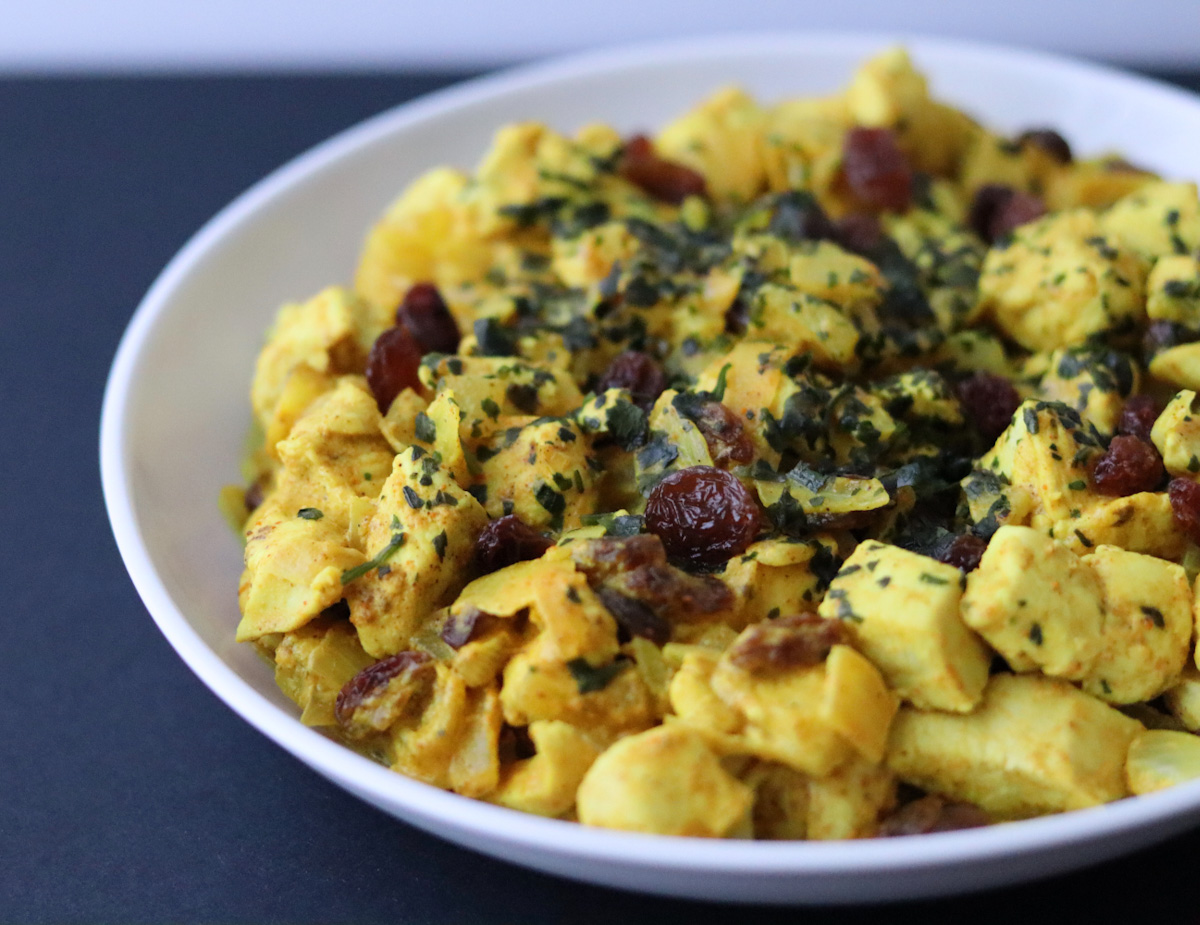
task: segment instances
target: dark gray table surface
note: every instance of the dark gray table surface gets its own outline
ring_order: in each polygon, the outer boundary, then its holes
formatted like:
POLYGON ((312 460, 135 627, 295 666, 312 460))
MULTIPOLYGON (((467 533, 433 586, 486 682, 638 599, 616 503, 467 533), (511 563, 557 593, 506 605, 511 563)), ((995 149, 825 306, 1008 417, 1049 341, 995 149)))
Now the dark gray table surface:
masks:
MULTIPOLYGON (((546 877, 462 850, 396 822, 329 784, 249 727, 203 687, 162 639, 131 585, 111 537, 99 490, 97 439, 102 386, 119 338, 146 287, 188 236, 224 204, 284 160, 364 117, 461 76, 402 73, 371 76, 0 79, 0 506, 4 538, 0 584, 7 602, 0 625, 0 922, 317 923, 632 923, 781 922, 1010 923, 1015 915, 1036 922, 1198 921, 1194 874, 1200 830, 1113 863, 1049 881, 968 897, 875 908, 791 910, 698 904, 622 893, 546 877)), ((1160 75, 1200 90, 1200 72, 1160 75)))

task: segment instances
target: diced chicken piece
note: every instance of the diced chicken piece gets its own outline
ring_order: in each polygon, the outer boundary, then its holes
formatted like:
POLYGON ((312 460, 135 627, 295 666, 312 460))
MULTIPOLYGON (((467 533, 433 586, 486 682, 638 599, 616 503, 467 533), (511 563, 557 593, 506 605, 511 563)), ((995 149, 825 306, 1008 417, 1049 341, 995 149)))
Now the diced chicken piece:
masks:
POLYGON ((834 580, 818 612, 825 618, 842 620, 854 645, 878 667, 889 687, 904 699, 921 708, 968 712, 979 703, 987 680, 991 652, 964 623, 959 613, 963 576, 958 569, 921 555, 874 541, 860 543, 834 580))
POLYGON ((971 802, 1000 819, 1014 819, 1093 806, 1126 797, 1125 760, 1130 744, 1142 729, 1141 724, 1063 681, 1041 677, 1003 674, 992 677, 979 710, 962 715, 903 708, 894 723, 886 764, 904 781, 949 798, 971 802))

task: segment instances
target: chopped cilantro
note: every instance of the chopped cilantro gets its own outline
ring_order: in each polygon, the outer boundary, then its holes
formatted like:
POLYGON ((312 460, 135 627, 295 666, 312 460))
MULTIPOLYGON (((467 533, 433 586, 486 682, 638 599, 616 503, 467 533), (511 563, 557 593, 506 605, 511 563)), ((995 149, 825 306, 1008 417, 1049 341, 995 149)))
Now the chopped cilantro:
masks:
POLYGON ((631 663, 622 657, 601 666, 593 666, 581 657, 567 662, 567 667, 575 681, 580 694, 586 694, 602 690, 631 663))
POLYGON ((415 417, 414 422, 414 431, 416 439, 426 443, 431 443, 435 441, 437 434, 436 426, 430 418, 423 412, 418 412, 415 417))
POLYGON ((402 532, 394 534, 382 550, 372 559, 360 565, 342 572, 341 583, 346 585, 365 575, 372 570, 380 568, 405 542, 406 535, 402 532))

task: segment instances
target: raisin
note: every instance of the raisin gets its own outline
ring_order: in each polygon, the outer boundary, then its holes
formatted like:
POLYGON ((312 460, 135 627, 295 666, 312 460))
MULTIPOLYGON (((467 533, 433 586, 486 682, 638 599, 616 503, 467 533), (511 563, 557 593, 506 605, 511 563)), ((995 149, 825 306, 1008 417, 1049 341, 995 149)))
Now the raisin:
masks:
POLYGON ((537 559, 553 545, 552 541, 526 524, 513 514, 509 514, 487 524, 477 539, 475 550, 476 563, 482 573, 490 573, 519 562, 537 559))
POLYGON ((457 650, 471 640, 481 618, 487 616, 483 611, 473 606, 464 606, 461 610, 448 616, 443 625, 440 635, 443 641, 452 648, 457 650))
POLYGON ((911 203, 913 186, 913 172, 905 155, 900 148, 895 133, 888 128, 852 128, 846 135, 843 146, 843 173, 852 193, 866 207, 877 210, 906 211, 911 203))
POLYGON ((398 718, 416 690, 435 673, 430 655, 421 651, 409 650, 386 657, 356 674, 338 693, 335 704, 335 719, 350 732, 382 731, 398 718), (394 679, 400 679, 400 683, 393 685, 394 679))
POLYGON ((366 366, 366 377, 381 413, 385 414, 396 396, 406 388, 419 389, 420 385, 418 370, 423 352, 413 333, 405 326, 395 326, 384 331, 375 342, 370 352, 366 366))
POLYGON ((716 465, 723 467, 730 463, 744 465, 750 463, 754 457, 754 445, 740 419, 720 402, 711 401, 703 404, 694 422, 705 438, 711 457, 716 465))
POLYGON ((1173 347, 1194 342, 1200 339, 1200 334, 1182 325, 1168 321, 1158 320, 1150 323, 1147 327, 1142 343, 1144 359, 1147 364, 1158 354, 1173 347))
POLYGON ((746 671, 758 674, 809 667, 823 662, 834 645, 846 642, 846 630, 841 620, 827 620, 809 612, 781 617, 756 624, 741 634, 729 649, 729 658, 734 665, 746 671))
POLYGON ((734 301, 726 312, 724 317, 726 333, 740 336, 746 332, 748 326, 750 309, 748 301, 739 295, 734 301))
POLYGON ((974 423, 981 435, 990 443, 994 443, 1009 425, 1013 415, 1021 404, 1021 398, 1010 381, 1002 376, 980 371, 959 383, 956 390, 963 411, 968 420, 974 423))
POLYGON ((1018 227, 1045 215, 1047 209, 1040 198, 1001 184, 986 184, 976 191, 968 215, 968 224, 987 244, 992 244, 1008 235, 1018 227))
POLYGON ((1200 484, 1185 478, 1175 478, 1169 484, 1168 493, 1174 521, 1194 542, 1200 543, 1200 484))
POLYGON ((966 573, 970 572, 977 568, 984 552, 987 548, 987 542, 975 534, 969 533, 955 536, 952 541, 941 550, 937 556, 938 560, 944 563, 955 567, 966 573))
POLYGON ((644 604, 652 611, 669 619, 685 620, 726 610, 733 604, 732 592, 720 579, 707 575, 692 575, 668 564, 662 540, 653 534, 642 534, 626 538, 602 538, 576 542, 572 547, 572 559, 593 588, 607 587, 644 604))
POLYGON ((679 470, 668 475, 651 490, 645 509, 646 528, 661 539, 667 555, 670 559, 700 567, 715 566, 744 551, 758 534, 762 520, 762 513, 753 495, 735 476, 724 470, 707 466, 695 466, 679 470))
POLYGON ((256 480, 245 491, 243 497, 243 501, 247 511, 252 512, 258 508, 263 502, 265 493, 261 481, 256 480))
POLYGON ((596 387, 597 394, 612 388, 623 388, 629 391, 635 404, 648 411, 666 387, 666 377, 661 367, 648 355, 640 351, 628 350, 615 357, 602 375, 596 387))
POLYGON ((1162 481, 1165 473, 1161 456, 1153 445, 1134 436, 1120 435, 1113 438, 1107 451, 1097 462, 1092 477, 1093 486, 1101 494, 1120 497, 1156 490, 1162 481))
POLYGON ((890 837, 925 834, 974 828, 989 825, 991 820, 983 810, 973 804, 948 801, 936 795, 928 795, 902 806, 881 822, 878 834, 883 837, 890 837))
POLYGON ((679 163, 662 158, 656 153, 650 140, 643 134, 630 139, 625 145, 619 167, 620 175, 653 198, 678 206, 690 195, 704 196, 706 192, 705 178, 700 173, 679 163))
POLYGON ((455 320, 439 291, 432 283, 424 282, 410 287, 396 313, 396 324, 408 328, 426 353, 431 352, 450 354, 458 350, 461 335, 455 320))
POLYGON ((871 255, 884 241, 884 231, 877 217, 869 213, 850 213, 838 220, 835 240, 846 250, 864 256, 871 255))
POLYGON ((1125 402, 1117 427, 1117 434, 1136 437, 1145 442, 1150 442, 1152 428, 1161 412, 1160 404, 1150 395, 1134 395, 1125 402))
POLYGON ((1017 146, 1031 145, 1040 149, 1059 163, 1065 165, 1072 163, 1073 157, 1071 147, 1064 137, 1056 131, 1051 129, 1042 128, 1028 130, 1021 133, 1016 140, 1017 146))
POLYGON ((596 593, 607 610, 611 613, 621 632, 619 636, 620 642, 628 641, 628 637, 644 637, 660 647, 671 640, 671 625, 666 619, 656 613, 641 601, 609 588, 600 587, 596 593))

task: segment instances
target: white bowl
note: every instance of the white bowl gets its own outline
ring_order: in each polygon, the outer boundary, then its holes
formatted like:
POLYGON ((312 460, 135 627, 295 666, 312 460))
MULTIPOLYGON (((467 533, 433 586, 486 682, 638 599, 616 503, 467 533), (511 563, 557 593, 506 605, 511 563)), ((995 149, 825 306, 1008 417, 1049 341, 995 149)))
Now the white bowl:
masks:
MULTIPOLYGON (((843 843, 763 843, 651 837, 607 831, 526 815, 449 794, 399 776, 303 726, 254 651, 233 641, 242 550, 217 511, 218 488, 238 478, 238 461, 248 420, 248 384, 255 355, 277 306, 350 278, 365 230, 407 183, 432 165, 474 166, 498 125, 532 118, 569 131, 588 121, 607 121, 625 132, 656 127, 720 85, 736 82, 764 101, 842 88, 856 65, 898 37, 780 35, 708 39, 591 54, 476 80, 399 107, 327 141, 265 179, 212 219, 168 265, 139 306, 118 350, 108 383, 101 427, 101 466, 106 503, 120 551, 142 599, 177 653, 216 694, 251 724, 327 778, 404 821, 471 848, 540 870, 614 886, 687 897, 755 902, 855 902, 948 894, 1044 876, 1124 853, 1193 825, 1200 812, 1200 783, 1104 807, 980 830, 912 838, 843 843)), ((1200 174, 1200 99, 1150 81, 1044 55, 965 43, 902 37, 936 93, 1003 131, 1053 125, 1082 153, 1120 149, 1134 162, 1178 178, 1200 174)))

